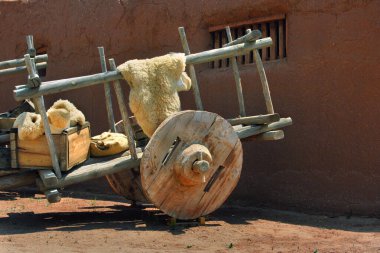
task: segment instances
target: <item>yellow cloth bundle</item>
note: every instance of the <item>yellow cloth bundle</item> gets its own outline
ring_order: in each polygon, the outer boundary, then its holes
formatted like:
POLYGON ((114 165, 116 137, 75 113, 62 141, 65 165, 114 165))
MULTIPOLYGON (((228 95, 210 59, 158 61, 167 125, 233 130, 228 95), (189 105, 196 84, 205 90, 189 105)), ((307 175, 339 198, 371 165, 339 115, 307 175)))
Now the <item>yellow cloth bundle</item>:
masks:
POLYGON ((96 157, 100 157, 114 155, 122 152, 127 150, 129 148, 128 144, 128 140, 126 136, 124 134, 118 133, 105 132, 99 135, 91 137, 90 152, 91 156, 96 157))

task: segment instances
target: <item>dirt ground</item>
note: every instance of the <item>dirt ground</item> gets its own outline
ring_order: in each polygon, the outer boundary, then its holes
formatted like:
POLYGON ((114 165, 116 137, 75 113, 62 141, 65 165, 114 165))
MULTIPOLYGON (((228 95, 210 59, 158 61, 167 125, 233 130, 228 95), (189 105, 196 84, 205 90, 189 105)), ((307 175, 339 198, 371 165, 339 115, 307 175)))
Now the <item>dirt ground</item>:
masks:
POLYGON ((168 217, 151 206, 134 207, 119 197, 67 193, 61 202, 56 204, 48 204, 42 195, 29 192, 20 194, 16 192, 8 193, 0 192, 0 252, 119 252, 380 252, 380 220, 375 218, 337 217, 319 216, 265 209, 234 207, 224 207, 209 216, 205 226, 199 226, 191 222, 181 223, 174 226, 167 225, 168 217))

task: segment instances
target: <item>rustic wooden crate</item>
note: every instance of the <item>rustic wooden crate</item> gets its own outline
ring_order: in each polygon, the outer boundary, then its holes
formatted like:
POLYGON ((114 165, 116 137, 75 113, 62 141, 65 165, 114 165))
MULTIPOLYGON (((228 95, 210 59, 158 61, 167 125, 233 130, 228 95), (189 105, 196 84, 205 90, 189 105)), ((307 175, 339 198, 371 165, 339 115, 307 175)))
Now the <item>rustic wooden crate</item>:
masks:
MULTIPOLYGON (((61 134, 52 134, 55 145, 60 165, 60 169, 63 171, 67 171, 75 166, 84 162, 89 158, 90 134, 90 125, 88 122, 80 127, 72 127, 67 129, 61 134)), ((17 129, 11 133, 10 141, 11 151, 11 162, 12 168, 23 168, 46 169, 52 169, 52 163, 48 146, 45 135, 33 140, 19 140, 17 137, 17 129)))

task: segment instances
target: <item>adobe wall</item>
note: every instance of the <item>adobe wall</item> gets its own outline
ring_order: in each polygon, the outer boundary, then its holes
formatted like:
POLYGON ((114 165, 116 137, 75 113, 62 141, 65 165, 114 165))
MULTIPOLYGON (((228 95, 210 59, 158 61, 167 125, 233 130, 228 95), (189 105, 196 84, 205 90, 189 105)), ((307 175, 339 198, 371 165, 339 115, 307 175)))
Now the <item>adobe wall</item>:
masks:
MULTIPOLYGON (((378 133, 380 97, 380 73, 379 69, 380 51, 376 46, 380 40, 379 1, 344 1, 292 0, 284 1, 266 0, 250 1, 246 0, 228 1, 154 1, 92 0, 54 1, 33 0, 29 1, 0 1, 0 60, 17 58, 25 53, 25 35, 33 33, 37 47, 46 46, 49 56, 49 65, 46 79, 50 80, 101 72, 96 46, 104 46, 108 57, 114 57, 119 65, 127 59, 152 57, 175 51, 182 51, 177 29, 180 25, 185 26, 192 53, 212 48, 208 31, 209 26, 222 25, 275 14, 286 14, 287 30, 287 59, 265 63, 275 110, 283 116, 291 116, 295 124, 285 130, 285 140, 274 142, 258 142, 244 143, 244 167, 240 182, 230 199, 256 205, 331 213, 378 214, 380 209, 380 146, 378 133)), ((206 110, 218 113, 227 118, 237 115, 238 109, 231 69, 210 69, 206 64, 196 67, 206 110)), ((97 86, 54 96, 47 97, 48 104, 60 97, 68 98, 80 108, 91 122, 94 134, 107 129, 102 86, 97 86)), ((266 113, 258 76, 254 66, 250 65, 240 68, 248 113, 252 115, 266 113)), ((5 111, 15 105, 12 95, 13 86, 26 82, 24 75, 0 77, 0 111, 5 111)), ((182 95, 183 109, 194 108, 193 96, 190 92, 182 95)))

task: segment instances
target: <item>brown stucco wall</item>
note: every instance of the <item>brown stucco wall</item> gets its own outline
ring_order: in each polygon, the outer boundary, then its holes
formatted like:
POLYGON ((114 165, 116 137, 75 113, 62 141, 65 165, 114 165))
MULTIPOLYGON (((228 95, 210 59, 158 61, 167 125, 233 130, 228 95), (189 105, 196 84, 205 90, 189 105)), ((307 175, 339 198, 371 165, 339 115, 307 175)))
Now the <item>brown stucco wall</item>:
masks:
MULTIPOLYGON (((241 181, 230 199, 257 205, 332 213, 379 214, 380 206, 380 139, 378 130, 380 105, 380 73, 379 69, 380 51, 378 44, 380 37, 380 1, 342 1, 294 0, 282 1, 268 0, 250 1, 246 0, 230 1, 156 1, 90 0, 54 1, 0 1, 0 60, 20 57, 25 51, 25 35, 34 34, 36 46, 46 45, 49 56, 49 66, 46 79, 50 80, 100 72, 96 46, 105 46, 107 57, 114 57, 119 64, 128 59, 150 57, 181 50, 177 27, 185 26, 191 49, 194 53, 211 48, 208 27, 242 21, 252 18, 277 14, 286 14, 287 26, 287 59, 265 63, 275 109, 283 116, 291 116, 295 124, 287 129, 285 140, 276 142, 244 143, 244 165, 241 181)), ((227 118, 236 115, 238 111, 231 69, 210 69, 204 65, 197 67, 202 96, 206 110, 216 112, 227 118)), ((103 99, 102 87, 98 86, 60 95, 73 101, 86 115, 91 122, 94 134, 106 129, 106 114, 103 99)), ((241 72, 248 113, 252 115, 266 112, 256 69, 252 65, 242 67, 241 72)), ((0 77, 0 110, 4 111, 15 105, 12 95, 13 86, 25 82, 25 75, 0 77)), ((194 108, 192 93, 182 94, 183 109, 194 108)), ((59 96, 48 96, 48 104, 59 96)))

